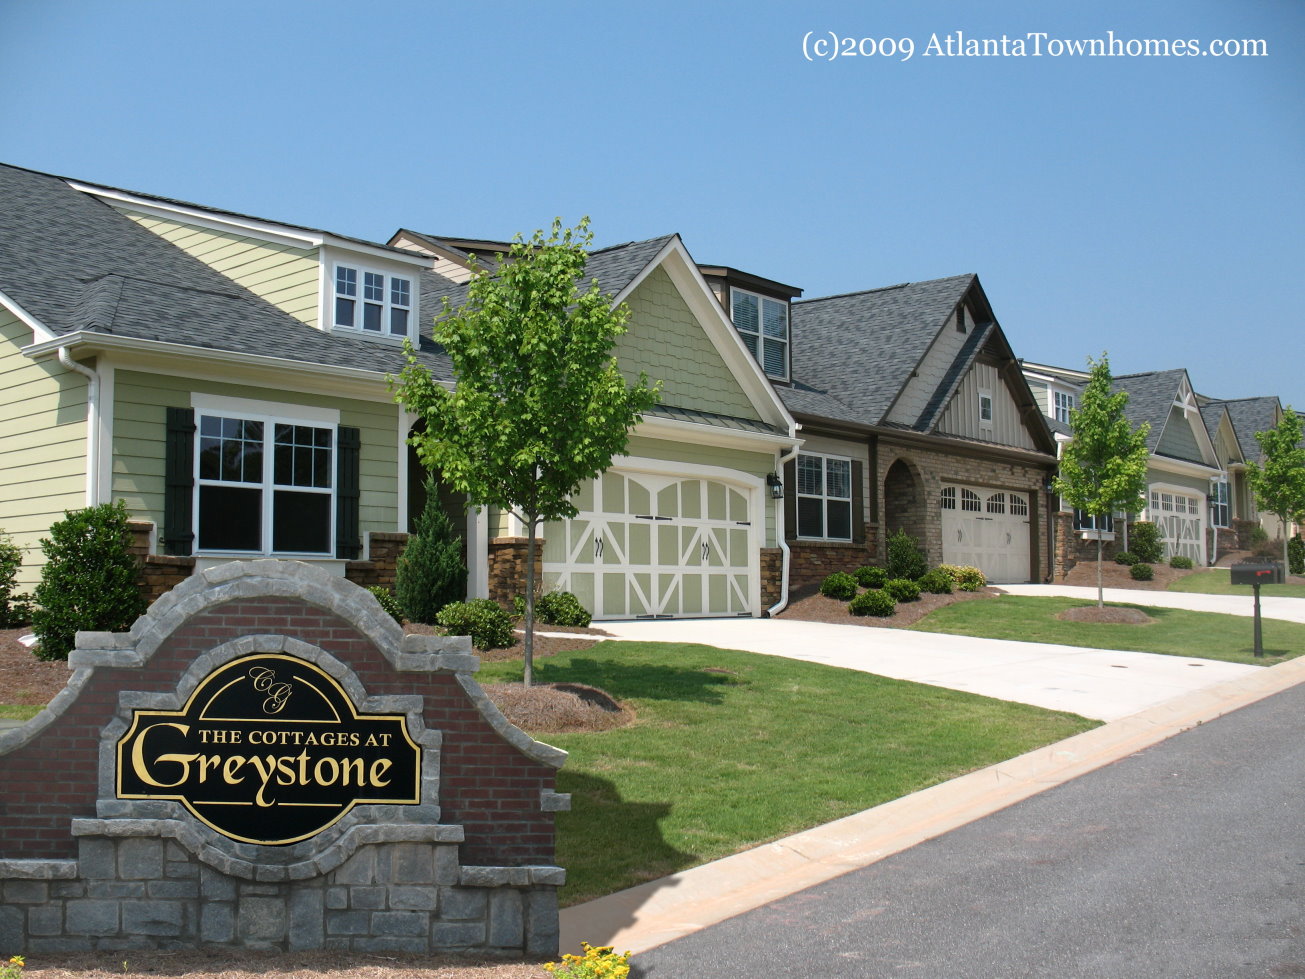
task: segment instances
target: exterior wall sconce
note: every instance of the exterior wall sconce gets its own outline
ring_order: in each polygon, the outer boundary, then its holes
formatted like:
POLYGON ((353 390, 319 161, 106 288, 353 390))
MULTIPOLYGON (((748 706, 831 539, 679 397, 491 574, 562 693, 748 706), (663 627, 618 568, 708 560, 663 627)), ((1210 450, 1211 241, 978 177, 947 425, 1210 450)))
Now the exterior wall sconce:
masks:
POLYGON ((781 479, 775 472, 770 472, 766 478, 766 484, 770 491, 772 498, 776 500, 783 499, 784 493, 783 483, 781 479))

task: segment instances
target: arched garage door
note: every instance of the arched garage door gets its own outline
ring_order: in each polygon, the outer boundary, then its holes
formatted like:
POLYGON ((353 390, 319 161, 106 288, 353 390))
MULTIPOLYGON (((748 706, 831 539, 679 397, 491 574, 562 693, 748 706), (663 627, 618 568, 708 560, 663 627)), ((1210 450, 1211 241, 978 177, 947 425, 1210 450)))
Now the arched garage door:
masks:
POLYGON ((977 566, 992 583, 1024 583, 1030 580, 1030 526, 1028 494, 961 485, 947 485, 942 488, 940 503, 944 563, 977 566))
POLYGON ((575 518, 546 526, 543 564, 545 588, 572 591, 596 618, 630 618, 753 615, 753 585, 758 569, 758 549, 751 491, 725 481, 612 469, 582 489, 574 501, 581 512, 575 518))

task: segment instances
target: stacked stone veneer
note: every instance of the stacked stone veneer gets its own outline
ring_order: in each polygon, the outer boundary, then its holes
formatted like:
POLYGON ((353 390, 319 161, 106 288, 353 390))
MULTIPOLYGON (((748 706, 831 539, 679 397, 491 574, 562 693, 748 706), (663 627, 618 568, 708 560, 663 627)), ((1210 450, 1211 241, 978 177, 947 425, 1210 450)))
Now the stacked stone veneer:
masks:
POLYGON ((82 633, 70 658, 71 680, 49 707, 22 727, 0 735, 0 776, 6 788, 0 810, 0 948, 10 952, 185 947, 203 945, 421 953, 442 950, 549 955, 557 946, 556 889, 565 873, 553 864, 553 818, 570 800, 554 792, 555 774, 566 753, 534 741, 506 721, 472 678, 478 663, 466 639, 405 636, 367 592, 323 571, 294 562, 258 561, 223 566, 191 577, 158 602, 126 634, 82 633), (255 652, 282 652, 315 663, 338 681, 360 712, 404 713, 410 737, 424 749, 419 805, 359 805, 327 829, 299 843, 274 847, 236 842, 203 825, 177 802, 115 798, 115 745, 130 723, 133 709, 179 710, 204 677, 228 661, 255 652))

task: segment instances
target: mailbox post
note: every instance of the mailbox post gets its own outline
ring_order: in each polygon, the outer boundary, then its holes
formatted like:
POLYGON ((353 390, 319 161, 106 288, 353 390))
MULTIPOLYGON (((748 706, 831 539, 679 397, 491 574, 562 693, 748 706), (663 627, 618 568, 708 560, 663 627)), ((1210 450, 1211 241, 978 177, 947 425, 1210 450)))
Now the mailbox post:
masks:
POLYGON ((1254 593, 1254 655, 1258 657, 1263 656, 1260 594, 1260 587, 1265 584, 1280 584, 1284 582, 1283 568, 1280 564, 1273 562, 1243 562, 1231 566, 1230 571, 1231 583, 1235 585, 1252 585, 1254 593))

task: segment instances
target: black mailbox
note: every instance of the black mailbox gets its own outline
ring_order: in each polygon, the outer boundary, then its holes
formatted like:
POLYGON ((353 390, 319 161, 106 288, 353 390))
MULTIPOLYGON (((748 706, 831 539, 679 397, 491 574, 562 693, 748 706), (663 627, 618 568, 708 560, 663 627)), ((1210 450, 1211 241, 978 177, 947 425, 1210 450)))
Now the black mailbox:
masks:
POLYGON ((1284 583, 1283 569, 1281 563, 1271 562, 1244 562, 1231 565, 1231 583, 1235 585, 1253 585, 1280 584, 1284 583))

